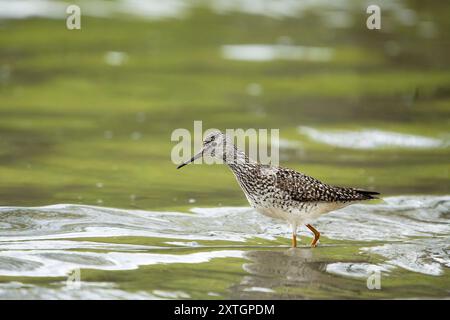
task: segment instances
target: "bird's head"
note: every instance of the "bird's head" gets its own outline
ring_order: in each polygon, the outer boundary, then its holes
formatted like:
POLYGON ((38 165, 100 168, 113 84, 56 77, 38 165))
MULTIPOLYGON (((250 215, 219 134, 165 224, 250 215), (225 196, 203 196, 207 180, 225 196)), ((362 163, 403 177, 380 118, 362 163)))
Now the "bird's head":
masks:
POLYGON ((232 140, 228 139, 228 137, 220 131, 216 130, 211 132, 205 136, 201 150, 197 153, 189 160, 184 162, 177 167, 177 170, 184 166, 194 161, 199 158, 204 157, 211 157, 221 159, 226 159, 230 155, 234 153, 235 148, 232 140))

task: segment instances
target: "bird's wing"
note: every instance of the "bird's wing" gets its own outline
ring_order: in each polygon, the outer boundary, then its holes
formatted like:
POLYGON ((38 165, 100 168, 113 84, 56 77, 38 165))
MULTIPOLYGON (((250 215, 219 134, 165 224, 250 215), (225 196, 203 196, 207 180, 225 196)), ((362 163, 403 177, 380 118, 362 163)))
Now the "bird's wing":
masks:
POLYGON ((279 168, 277 175, 276 187, 286 194, 288 194, 291 199, 301 202, 312 202, 316 201, 321 202, 335 202, 340 201, 344 202, 374 199, 377 192, 354 189, 355 188, 347 188, 328 185, 314 178, 295 171, 290 169, 283 168, 279 168))

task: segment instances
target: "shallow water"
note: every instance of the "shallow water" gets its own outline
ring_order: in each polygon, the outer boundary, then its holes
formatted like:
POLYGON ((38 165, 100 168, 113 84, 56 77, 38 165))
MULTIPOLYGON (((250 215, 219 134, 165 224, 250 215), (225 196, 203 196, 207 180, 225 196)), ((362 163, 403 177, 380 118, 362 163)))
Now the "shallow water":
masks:
POLYGON ((23 298, 77 298, 88 297, 133 299, 138 298, 260 298, 265 297, 280 298, 349 297, 362 290, 367 297, 389 297, 395 292, 402 292, 405 298, 411 296, 407 289, 410 279, 422 279, 433 278, 433 282, 442 284, 415 290, 415 295, 426 297, 436 296, 447 297, 450 261, 450 197, 422 196, 386 198, 383 203, 354 205, 322 217, 315 226, 322 232, 322 244, 313 250, 307 246, 309 234, 301 229, 303 245, 298 249, 288 249, 290 232, 287 225, 263 216, 248 207, 194 208, 187 213, 123 210, 81 205, 59 205, 29 208, 0 207, 1 224, 0 235, 0 278, 5 282, 0 291, 0 298, 13 298, 19 295, 23 298), (106 281, 109 272, 126 272, 126 278, 136 278, 151 271, 154 266, 164 277, 157 283, 138 282, 132 284, 106 281), (380 271, 382 290, 367 290, 366 280, 375 271, 380 271), (169 289, 173 274, 181 265, 184 275, 192 273, 190 277, 179 283, 175 290, 169 289), (80 268, 80 292, 64 281, 73 270, 80 268), (206 282, 194 286, 198 271, 209 269, 206 282), (216 272, 213 267, 228 263, 233 266, 216 272), (222 279, 222 272, 230 273, 230 278, 222 279))
POLYGON ((448 33, 449 2, 390 1, 382 4, 382 30, 369 32, 365 26, 367 1, 214 0, 128 1, 72 1, 82 8, 82 31, 67 31, 65 5, 62 1, 0 1, 0 222, 0 298, 112 298, 116 299, 227 298, 392 298, 449 297, 449 231, 450 83, 448 33), (193 131, 193 120, 203 120, 203 128, 263 128, 280 130, 280 164, 332 184, 381 191, 383 200, 351 206, 322 218, 316 223, 323 236, 320 248, 309 249, 310 233, 301 229, 303 247, 291 251, 288 227, 261 216, 248 207, 245 198, 226 166, 189 166, 179 171, 170 159, 172 131, 181 127, 193 131), (366 278, 381 273, 381 290, 368 290, 366 278), (67 273, 79 269, 80 283, 67 282, 67 273))

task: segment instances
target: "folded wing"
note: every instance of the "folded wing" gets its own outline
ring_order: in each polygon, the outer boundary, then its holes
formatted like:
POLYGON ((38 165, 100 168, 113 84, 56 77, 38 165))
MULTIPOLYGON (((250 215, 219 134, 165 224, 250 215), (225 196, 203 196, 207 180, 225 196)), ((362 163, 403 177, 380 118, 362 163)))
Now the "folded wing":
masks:
POLYGON ((285 194, 286 194, 293 200, 301 202, 347 202, 373 199, 377 198, 378 192, 362 190, 358 189, 333 186, 323 183, 316 179, 290 169, 280 168, 277 172, 277 176, 276 187, 285 194))

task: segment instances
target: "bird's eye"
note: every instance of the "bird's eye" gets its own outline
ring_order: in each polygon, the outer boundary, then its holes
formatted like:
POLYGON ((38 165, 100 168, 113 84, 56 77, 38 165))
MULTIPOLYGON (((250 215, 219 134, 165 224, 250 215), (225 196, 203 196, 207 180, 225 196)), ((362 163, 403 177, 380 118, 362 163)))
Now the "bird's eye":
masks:
POLYGON ((208 144, 214 141, 215 140, 215 136, 213 136, 211 137, 206 140, 205 139, 205 144, 208 144))

